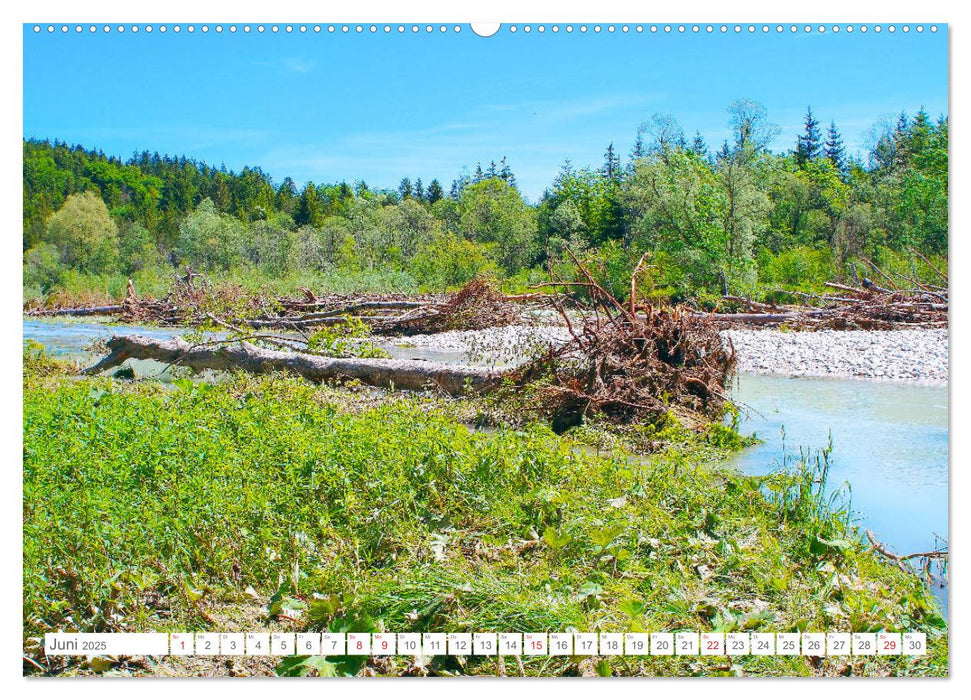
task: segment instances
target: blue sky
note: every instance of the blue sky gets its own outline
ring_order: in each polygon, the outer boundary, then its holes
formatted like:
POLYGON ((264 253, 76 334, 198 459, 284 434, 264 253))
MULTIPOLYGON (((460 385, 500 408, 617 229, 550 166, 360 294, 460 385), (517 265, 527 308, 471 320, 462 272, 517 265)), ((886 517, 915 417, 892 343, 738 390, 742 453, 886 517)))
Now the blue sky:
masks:
POLYGON ((925 107, 934 118, 947 112, 947 31, 943 25, 939 32, 769 34, 671 33, 525 33, 521 31, 481 38, 464 27, 461 33, 283 33, 171 33, 36 33, 24 27, 24 136, 65 140, 124 157, 143 149, 188 156, 238 170, 245 165, 260 166, 278 181, 289 175, 299 183, 364 180, 375 187, 395 187, 402 176, 440 179, 445 188, 462 169, 506 155, 527 198, 537 199, 567 157, 577 166, 599 165, 608 142, 627 155, 639 125, 656 113, 672 113, 690 136, 698 129, 714 149, 728 136, 726 107, 738 97, 760 101, 782 131, 772 148, 788 149, 801 129, 807 104, 824 124, 835 119, 851 152, 864 148, 867 133, 880 118, 925 107))

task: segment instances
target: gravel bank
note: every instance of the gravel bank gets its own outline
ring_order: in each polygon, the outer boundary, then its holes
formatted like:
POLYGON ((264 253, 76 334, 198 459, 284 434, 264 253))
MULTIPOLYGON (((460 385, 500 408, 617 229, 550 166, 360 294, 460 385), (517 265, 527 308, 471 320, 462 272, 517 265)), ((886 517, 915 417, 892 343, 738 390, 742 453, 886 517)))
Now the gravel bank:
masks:
MULTIPOLYGON (((948 380, 948 330, 928 329, 892 331, 827 331, 783 332, 771 330, 725 330, 722 336, 731 340, 737 352, 740 371, 791 376, 834 376, 942 383, 948 380)), ((538 344, 568 342, 570 335, 564 327, 520 325, 476 331, 459 331, 387 340, 389 344, 402 343, 411 348, 448 353, 464 353, 465 359, 452 360, 500 366, 514 364, 538 344)))
MULTIPOLYGON (((461 354, 457 361, 473 364, 500 367, 518 364, 535 349, 551 344, 558 345, 571 339, 566 327, 546 325, 535 326, 523 325, 513 325, 476 331, 451 331, 433 334, 378 339, 378 344, 387 349, 394 355, 409 356, 414 351, 429 351, 433 353, 461 354)), ((448 357, 435 357, 441 361, 449 362, 448 357)))
POLYGON ((740 371, 795 376, 837 376, 944 383, 948 381, 948 331, 936 329, 892 331, 840 331, 782 332, 775 330, 728 330, 721 334, 732 341, 737 353, 740 371))

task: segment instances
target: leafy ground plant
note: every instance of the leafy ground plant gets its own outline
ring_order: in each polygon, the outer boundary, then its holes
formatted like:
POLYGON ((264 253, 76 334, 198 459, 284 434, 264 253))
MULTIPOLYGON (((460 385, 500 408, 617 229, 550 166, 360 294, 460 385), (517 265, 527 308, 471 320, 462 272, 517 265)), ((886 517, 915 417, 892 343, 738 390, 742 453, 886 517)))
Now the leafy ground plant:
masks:
POLYGON ((235 377, 218 384, 131 382, 53 374, 31 360, 24 368, 24 672, 37 674, 294 675, 946 675, 948 630, 932 597, 918 579, 873 556, 846 518, 815 496, 802 468, 753 479, 718 467, 711 441, 674 443, 645 459, 619 449, 600 454, 541 425, 477 433, 449 417, 439 401, 389 396, 376 408, 347 413, 324 389, 286 378, 235 377), (807 659, 800 657, 651 657, 498 659, 358 659, 296 657, 276 666, 268 659, 104 659, 69 665, 42 656, 42 635, 49 631, 240 631, 253 630, 431 631, 920 630, 928 632, 929 656, 807 659))

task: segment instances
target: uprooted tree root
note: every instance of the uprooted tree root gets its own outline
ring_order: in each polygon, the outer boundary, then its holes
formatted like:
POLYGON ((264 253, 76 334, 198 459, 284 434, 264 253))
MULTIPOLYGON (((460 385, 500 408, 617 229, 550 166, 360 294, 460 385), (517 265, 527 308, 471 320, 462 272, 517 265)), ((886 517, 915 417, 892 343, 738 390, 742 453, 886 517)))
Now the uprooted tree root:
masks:
POLYGON ((534 385, 536 389, 536 408, 552 418, 554 427, 566 428, 581 422, 585 416, 597 413, 614 422, 659 421, 671 411, 705 423, 722 419, 727 399, 725 390, 736 364, 734 349, 721 338, 714 324, 688 310, 677 308, 637 307, 634 302, 639 265, 631 280, 632 298, 628 305, 622 304, 598 284, 574 257, 585 280, 582 284, 593 299, 593 308, 578 331, 562 307, 557 307, 571 332, 572 340, 559 347, 551 347, 541 356, 514 370, 510 375, 515 385, 534 385))

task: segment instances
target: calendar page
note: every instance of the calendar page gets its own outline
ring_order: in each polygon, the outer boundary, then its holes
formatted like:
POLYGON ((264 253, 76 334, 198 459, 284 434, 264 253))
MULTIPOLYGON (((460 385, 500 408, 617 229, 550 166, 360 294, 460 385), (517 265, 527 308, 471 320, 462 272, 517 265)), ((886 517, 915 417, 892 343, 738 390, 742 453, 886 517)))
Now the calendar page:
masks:
POLYGON ((377 22, 276 21, 267 6, 264 21, 163 22, 28 20, 22 25, 23 675, 29 677, 942 677, 948 675, 949 28, 946 22, 651 22, 644 7, 627 22, 377 22))

